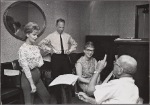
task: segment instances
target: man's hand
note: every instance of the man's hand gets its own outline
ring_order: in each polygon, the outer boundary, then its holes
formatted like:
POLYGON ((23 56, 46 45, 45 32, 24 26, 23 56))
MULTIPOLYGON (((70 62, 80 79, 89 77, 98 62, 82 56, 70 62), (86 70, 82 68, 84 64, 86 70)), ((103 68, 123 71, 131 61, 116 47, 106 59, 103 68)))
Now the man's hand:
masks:
POLYGON ((96 69, 99 73, 100 72, 106 67, 107 63, 106 60, 107 56, 106 53, 103 60, 99 60, 97 64, 96 69))
POLYGON ((96 100, 94 98, 90 97, 84 93, 83 92, 79 92, 78 95, 79 99, 85 102, 93 104, 97 104, 96 100))
POLYGON ((85 101, 83 102, 88 102, 88 100, 89 96, 87 95, 85 94, 87 93, 80 92, 79 91, 78 96, 79 99, 85 101))
POLYGON ((55 51, 56 54, 61 54, 61 51, 55 51))
POLYGON ((72 52, 68 50, 65 50, 64 53, 66 54, 70 54, 72 52))
POLYGON ((36 86, 33 84, 31 84, 31 93, 35 93, 36 91, 36 86))

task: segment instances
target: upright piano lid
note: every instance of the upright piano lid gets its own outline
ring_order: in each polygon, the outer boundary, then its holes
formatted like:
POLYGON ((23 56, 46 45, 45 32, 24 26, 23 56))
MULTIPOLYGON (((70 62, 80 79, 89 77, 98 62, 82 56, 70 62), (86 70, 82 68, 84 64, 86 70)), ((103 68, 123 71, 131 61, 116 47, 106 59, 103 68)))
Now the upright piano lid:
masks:
POLYGON ((129 43, 136 44, 148 44, 149 43, 149 39, 147 38, 138 39, 130 38, 118 38, 114 40, 116 44, 117 43, 126 43, 131 44, 129 43))

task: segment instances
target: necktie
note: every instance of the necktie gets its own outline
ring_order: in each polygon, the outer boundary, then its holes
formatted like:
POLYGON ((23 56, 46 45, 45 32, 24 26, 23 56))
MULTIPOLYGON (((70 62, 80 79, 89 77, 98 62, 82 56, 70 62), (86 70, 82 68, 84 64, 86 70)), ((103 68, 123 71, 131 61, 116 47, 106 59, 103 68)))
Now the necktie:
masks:
POLYGON ((63 45, 61 34, 60 33, 60 37, 61 47, 61 52, 62 50, 61 54, 64 54, 64 50, 63 45))

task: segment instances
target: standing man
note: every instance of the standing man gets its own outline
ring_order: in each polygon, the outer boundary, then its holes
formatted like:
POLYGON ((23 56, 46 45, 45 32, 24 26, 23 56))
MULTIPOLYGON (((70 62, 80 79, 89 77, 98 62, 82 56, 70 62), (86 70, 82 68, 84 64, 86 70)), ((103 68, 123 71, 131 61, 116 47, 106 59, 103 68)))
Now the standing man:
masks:
MULTIPOLYGON (((68 34, 64 32, 65 24, 65 20, 60 18, 56 22, 56 31, 51 34, 50 34, 44 39, 39 43, 40 48, 45 52, 48 52, 52 54, 51 58, 52 70, 52 78, 54 79, 58 76, 64 74, 70 74, 71 72, 70 66, 70 62, 68 56, 72 51, 76 50, 77 44, 75 40, 68 34)), ((51 87, 53 88, 52 90, 54 93, 58 104, 61 104, 63 100, 62 99, 62 88, 64 88, 64 86, 60 85, 59 85, 51 87)), ((68 97, 67 91, 70 89, 66 88, 70 86, 65 86, 65 88, 66 97, 68 97)))

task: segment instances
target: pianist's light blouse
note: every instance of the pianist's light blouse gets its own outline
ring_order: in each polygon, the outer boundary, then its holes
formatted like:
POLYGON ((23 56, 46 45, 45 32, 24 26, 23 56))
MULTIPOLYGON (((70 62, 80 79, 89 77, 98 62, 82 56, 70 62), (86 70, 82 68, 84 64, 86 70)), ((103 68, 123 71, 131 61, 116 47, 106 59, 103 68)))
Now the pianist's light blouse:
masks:
POLYGON ((39 46, 33 45, 29 45, 31 44, 24 43, 20 48, 18 52, 19 57, 18 60, 20 65, 23 69, 22 70, 25 74, 27 78, 28 78, 32 77, 31 72, 31 70, 37 67, 41 67, 43 64, 43 59, 40 53, 40 51, 38 47, 39 46))

